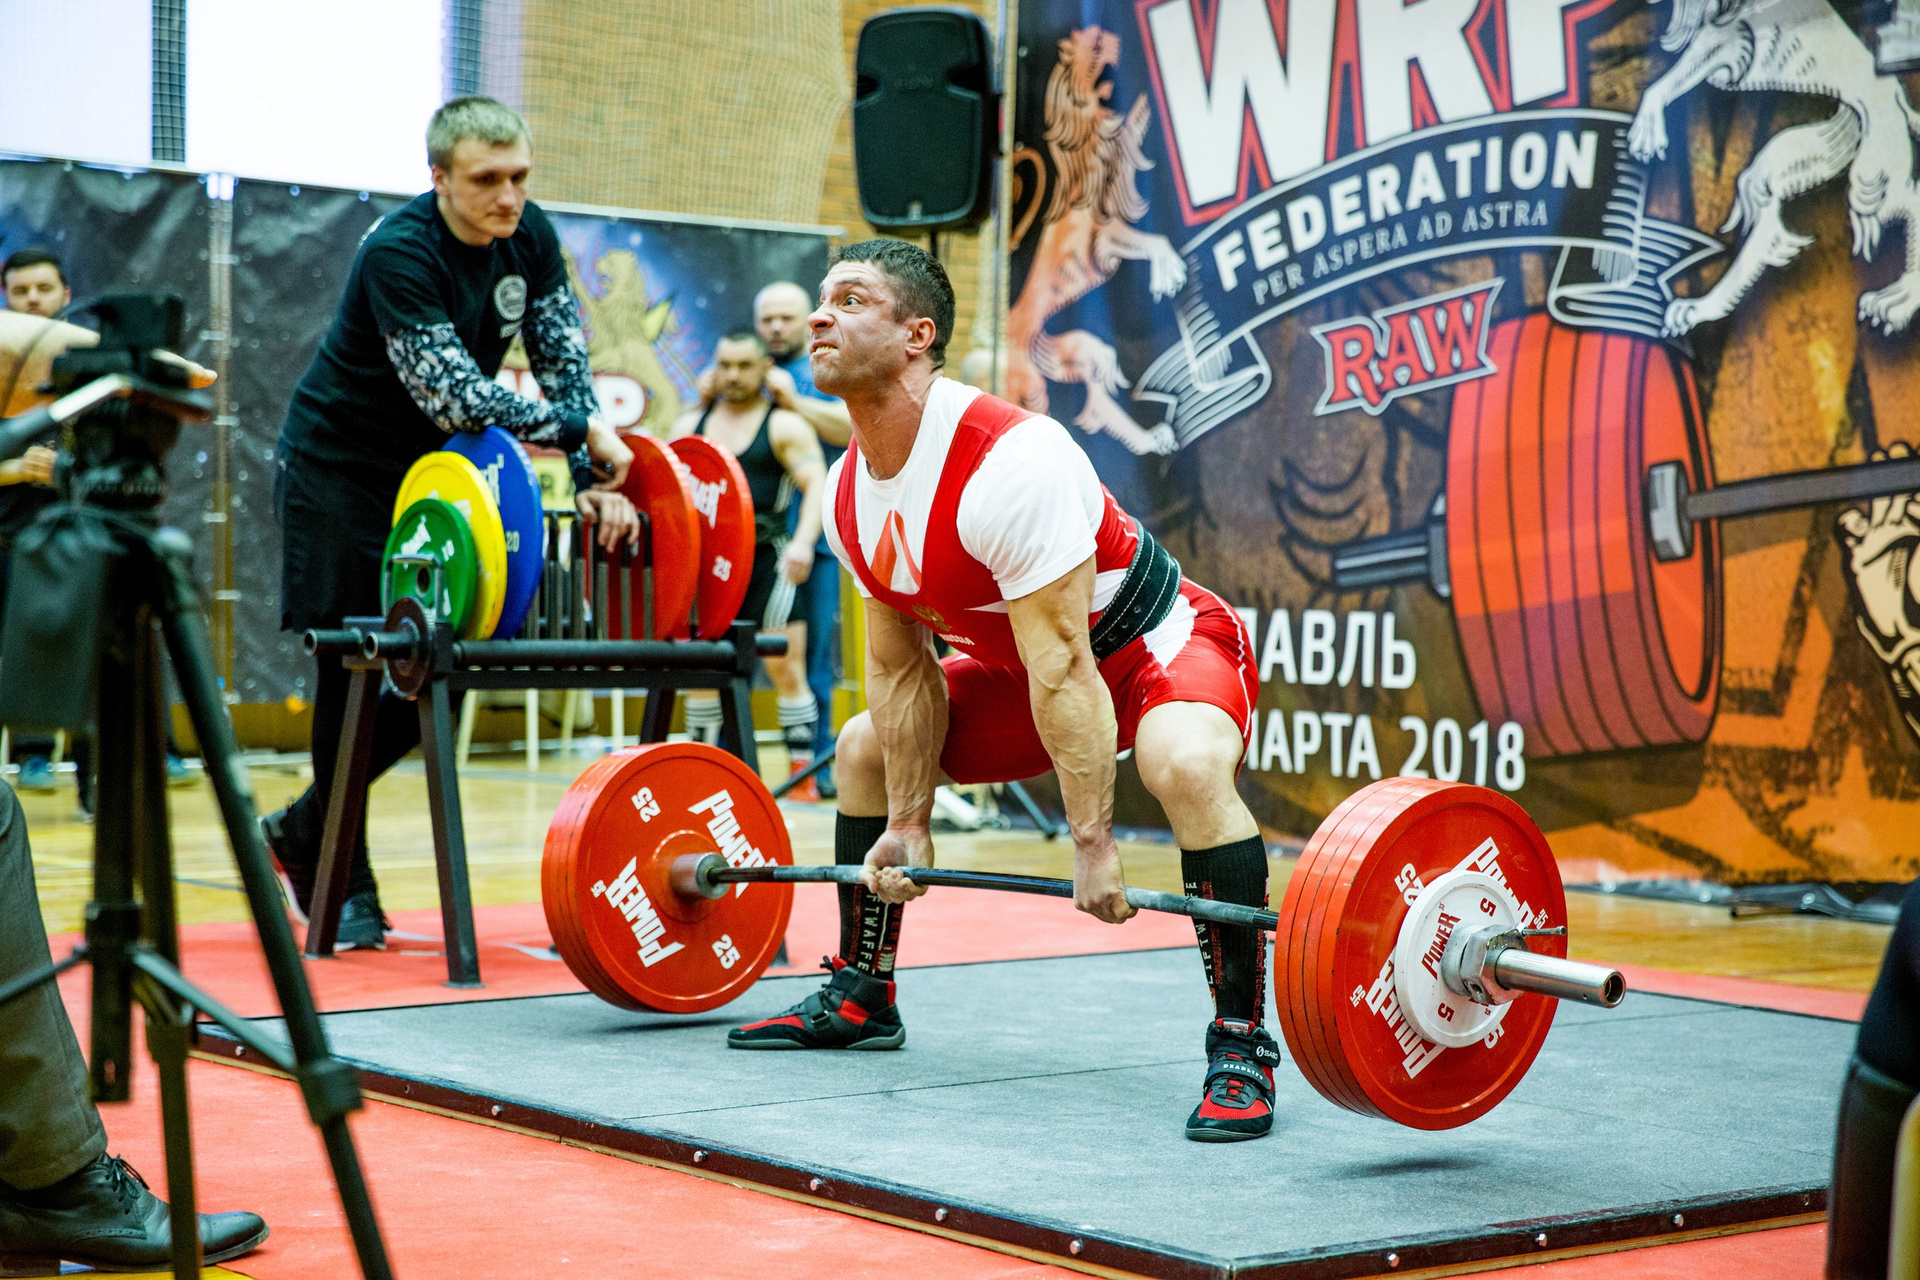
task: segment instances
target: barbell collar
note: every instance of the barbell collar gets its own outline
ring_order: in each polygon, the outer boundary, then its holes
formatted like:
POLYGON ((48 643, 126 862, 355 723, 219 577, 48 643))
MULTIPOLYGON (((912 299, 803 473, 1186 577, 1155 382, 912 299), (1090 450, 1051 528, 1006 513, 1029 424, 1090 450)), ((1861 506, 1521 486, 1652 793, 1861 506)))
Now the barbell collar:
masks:
POLYGON ((1606 1008, 1616 1007, 1625 995, 1625 979, 1619 971, 1602 966, 1533 953, 1522 945, 1490 949, 1484 971, 1499 987, 1512 991, 1529 992, 1606 1008))

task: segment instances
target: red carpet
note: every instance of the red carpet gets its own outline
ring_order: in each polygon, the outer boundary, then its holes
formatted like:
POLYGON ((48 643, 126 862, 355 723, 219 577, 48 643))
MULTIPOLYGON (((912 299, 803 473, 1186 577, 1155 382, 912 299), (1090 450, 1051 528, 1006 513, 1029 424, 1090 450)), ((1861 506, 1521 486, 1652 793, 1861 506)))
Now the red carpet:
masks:
MULTIPOLYGON (((408 1280, 527 1280, 546 1276, 794 1277, 842 1280, 849 1274, 910 1274, 921 1280, 968 1276, 1029 1280, 1070 1274, 963 1244, 535 1138, 374 1102, 351 1123, 396 1273, 408 1280)), ((316 1131, 309 1127, 295 1086, 251 1072, 195 1061, 189 1072, 202 1209, 251 1208, 267 1217, 273 1234, 263 1249, 223 1266, 265 1280, 344 1280, 358 1272, 316 1131)), ((103 1110, 115 1152, 127 1156, 164 1195, 164 1166, 151 1064, 136 1082, 136 1102, 103 1110)))
MULTIPOLYGON (((483 988, 447 988, 438 910, 394 913, 387 952, 349 952, 304 964, 319 1009, 335 1011, 584 991, 560 959, 547 955, 550 939, 540 904, 482 906, 474 910, 483 988)), ((903 967, 1164 948, 1193 943, 1191 922, 1165 913, 1143 913, 1122 926, 1109 926, 1073 909, 1067 900, 937 889, 911 905, 900 954, 903 967)), ((243 1016, 267 1016, 279 1011, 253 925, 244 923, 191 925, 181 930, 182 966, 188 977, 243 1016)), ((806 971, 838 947, 837 897, 827 886, 798 886, 788 933, 789 956, 796 964, 772 972, 806 971)), ((64 955, 81 937, 72 933, 51 939, 55 957, 64 955)), ((77 971, 66 975, 66 984, 86 981, 77 971)))

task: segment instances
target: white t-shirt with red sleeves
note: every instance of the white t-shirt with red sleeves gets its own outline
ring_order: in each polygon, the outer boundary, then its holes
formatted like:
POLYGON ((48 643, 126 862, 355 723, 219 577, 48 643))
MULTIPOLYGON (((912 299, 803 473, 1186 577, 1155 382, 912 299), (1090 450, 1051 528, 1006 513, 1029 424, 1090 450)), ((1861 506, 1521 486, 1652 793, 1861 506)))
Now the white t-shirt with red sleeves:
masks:
MULTIPOLYGON (((967 553, 991 571, 1004 601, 1024 597, 1058 579, 1093 555, 1105 508, 1102 487, 1088 457, 1057 420, 1036 415, 1009 428, 985 455, 963 489, 956 511, 959 541, 967 553)), ((981 392, 944 376, 932 385, 910 456, 899 472, 884 480, 873 477, 863 458, 854 479, 854 507, 860 548, 876 577, 902 593, 917 594, 930 513, 960 418, 981 392)), ((851 454, 836 461, 827 478, 825 535, 838 560, 849 563, 834 501, 851 454)), ((1124 567, 1096 575, 1093 612, 1104 609, 1126 574, 1124 567)), ((870 595, 856 572, 853 579, 864 597, 870 595)))

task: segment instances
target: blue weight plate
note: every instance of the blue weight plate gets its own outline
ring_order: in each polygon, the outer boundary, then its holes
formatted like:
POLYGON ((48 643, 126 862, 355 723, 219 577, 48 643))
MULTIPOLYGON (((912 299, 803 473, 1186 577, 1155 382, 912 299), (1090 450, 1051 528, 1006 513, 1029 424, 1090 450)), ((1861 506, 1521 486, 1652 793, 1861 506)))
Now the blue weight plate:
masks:
POLYGON ((502 428, 490 427, 481 433, 455 432, 447 448, 466 457, 478 468, 495 494, 505 532, 507 566, 505 596, 499 621, 492 634, 498 638, 512 638, 518 633, 537 595, 543 565, 545 525, 539 481, 520 442, 502 428))

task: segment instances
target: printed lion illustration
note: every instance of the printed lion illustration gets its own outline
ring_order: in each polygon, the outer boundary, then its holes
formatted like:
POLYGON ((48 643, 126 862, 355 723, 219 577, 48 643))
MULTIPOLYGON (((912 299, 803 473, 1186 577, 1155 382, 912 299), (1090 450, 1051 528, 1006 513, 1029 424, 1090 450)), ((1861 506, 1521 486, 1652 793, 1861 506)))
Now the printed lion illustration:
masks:
POLYGON ((1680 56, 1646 91, 1629 132, 1629 150, 1642 162, 1665 155, 1668 144, 1665 110, 1702 81, 1730 91, 1787 91, 1837 99, 1841 105, 1828 120, 1785 128, 1771 139, 1737 180, 1736 200, 1721 233, 1746 229, 1747 237, 1726 273, 1706 295, 1669 304, 1663 330, 1674 336, 1730 314, 1767 268, 1787 266, 1812 240, 1789 229, 1780 217, 1783 203, 1848 172, 1853 254, 1869 261, 1881 245, 1888 222, 1906 222, 1904 271, 1892 284, 1860 296, 1858 318, 1891 334, 1906 329, 1920 305, 1920 190, 1916 189, 1912 134, 1920 134, 1920 122, 1897 79, 1877 73, 1873 54, 1826 0, 1670 0, 1673 11, 1660 44, 1680 56))
POLYGON ((1141 231, 1134 225, 1149 209, 1136 184, 1140 172, 1153 166, 1141 149, 1150 119, 1146 95, 1140 95, 1124 118, 1107 105, 1114 86, 1101 77, 1120 60, 1119 37, 1094 25, 1059 40, 1059 59, 1050 76, 1044 105, 1045 143, 1054 171, 1051 196, 1045 192, 1045 168, 1030 148, 1014 157, 1038 175, 1025 221, 1016 229, 1015 242, 1023 239, 1039 210, 1039 237, 1024 287, 1009 312, 1007 398, 1039 413, 1048 410, 1047 381, 1083 383, 1089 392, 1086 407, 1074 422, 1087 432, 1106 432, 1136 453, 1169 453, 1176 446, 1170 429, 1143 429, 1114 398, 1113 392, 1128 385, 1111 344, 1084 330, 1051 336, 1044 327, 1056 313, 1110 280, 1123 260, 1147 262, 1151 295, 1157 300, 1173 295, 1186 281, 1185 263, 1166 237, 1141 231))
POLYGON ((680 412, 680 394, 661 361, 655 343, 674 326, 670 300, 650 301, 638 257, 629 249, 604 252, 593 265, 604 287, 597 292, 588 288, 569 252, 566 256, 569 279, 585 313, 591 368, 596 372, 615 372, 634 378, 644 390, 647 405, 639 426, 656 435, 665 435, 680 412))

